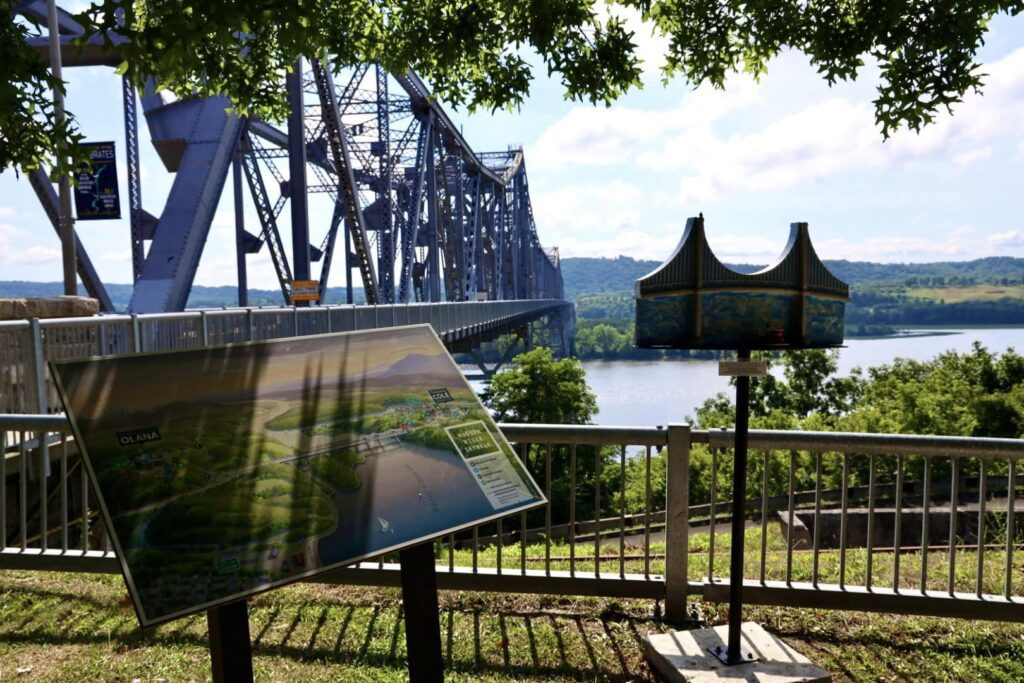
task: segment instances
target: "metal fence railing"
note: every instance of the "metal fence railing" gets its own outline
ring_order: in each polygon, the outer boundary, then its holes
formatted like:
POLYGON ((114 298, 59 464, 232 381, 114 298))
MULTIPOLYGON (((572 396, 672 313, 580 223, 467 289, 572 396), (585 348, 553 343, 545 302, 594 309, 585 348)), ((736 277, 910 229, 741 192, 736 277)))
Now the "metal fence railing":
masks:
MULTIPOLYGON (((1024 526, 1017 518, 1018 464, 1024 455, 1024 440, 752 430, 748 488, 744 599, 750 603, 1024 621, 1024 526)), ((644 428, 502 424, 502 428, 550 500, 547 506, 443 538, 435 544, 439 587, 449 589, 663 599, 668 617, 685 618, 688 594, 719 602, 728 600, 728 524, 732 431, 692 431, 688 427, 644 428)), ((98 572, 119 572, 65 419, 56 415, 0 415, 3 455, 0 461, 0 568, 98 572)), ((399 585, 396 559, 386 557, 320 576, 317 581, 372 585, 399 585)))
POLYGON ((199 310, 182 312, 0 322, 0 413, 27 414, 53 413, 60 410, 60 403, 46 366, 48 361, 137 352, 178 350, 240 342, 389 327, 412 324, 430 323, 444 342, 450 343, 473 335, 502 330, 571 304, 560 300, 494 301, 357 306, 269 307, 199 310))

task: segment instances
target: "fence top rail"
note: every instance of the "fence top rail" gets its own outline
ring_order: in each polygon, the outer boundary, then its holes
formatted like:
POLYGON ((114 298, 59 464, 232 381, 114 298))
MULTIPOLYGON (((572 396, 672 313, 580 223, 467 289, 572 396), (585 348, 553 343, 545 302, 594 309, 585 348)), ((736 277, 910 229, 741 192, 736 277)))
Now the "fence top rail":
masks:
POLYGON ((43 431, 65 433, 70 433, 70 425, 65 415, 61 414, 48 415, 34 414, 0 414, 0 433, 7 431, 43 431))
MULTIPOLYGON (((1024 459, 1024 440, 1003 438, 847 433, 843 432, 810 432, 774 430, 751 430, 749 444, 752 448, 824 452, 831 451, 863 454, 937 456, 967 456, 989 459, 995 458, 1024 459)), ((524 424, 502 423, 498 425, 509 441, 536 444, 666 446, 669 429, 661 427, 584 425, 524 424)), ((65 415, 0 414, 0 431, 42 431, 70 433, 70 428, 65 415)), ((688 426, 682 425, 689 432, 691 443, 705 443, 718 448, 732 448, 735 435, 733 430, 690 430, 688 426)))
POLYGON ((640 445, 663 446, 667 444, 668 429, 658 427, 583 425, 517 424, 502 423, 498 425, 509 441, 524 443, 545 444, 620 445, 640 445))
MULTIPOLYGON (((936 456, 970 456, 984 459, 999 458, 1024 459, 1024 440, 1005 438, 830 432, 814 432, 771 430, 749 430, 749 447, 760 449, 778 449, 823 452, 833 451, 860 454, 936 456)), ((691 433, 692 442, 705 443, 717 448, 730 448, 734 445, 735 431, 730 429, 715 430, 696 430, 691 433)))
MULTIPOLYGON (((201 317, 204 313, 211 316, 252 313, 259 315, 294 311, 306 315, 325 310, 339 310, 432 307, 452 305, 463 306, 467 304, 488 305, 502 305, 523 311, 533 311, 538 309, 563 307, 572 303, 559 299, 522 299, 518 300, 501 300, 470 302, 423 302, 375 305, 357 304, 329 304, 304 308, 288 306, 224 307, 197 309, 175 312, 138 314, 134 316, 141 321, 152 320, 181 320, 201 317)), ((84 326, 121 321, 132 321, 133 315, 124 313, 105 313, 94 316, 40 319, 40 325, 45 328, 50 327, 84 326)), ((30 324, 28 319, 0 321, 0 330, 26 327, 30 324)))

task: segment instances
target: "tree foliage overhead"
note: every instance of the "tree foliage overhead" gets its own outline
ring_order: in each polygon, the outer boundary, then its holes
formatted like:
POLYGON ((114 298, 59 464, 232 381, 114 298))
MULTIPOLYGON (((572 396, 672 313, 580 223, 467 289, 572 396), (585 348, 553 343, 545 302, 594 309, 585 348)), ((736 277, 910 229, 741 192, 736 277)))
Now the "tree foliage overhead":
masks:
MULTIPOLYGON (((692 85, 724 87, 729 74, 740 71, 761 75, 774 55, 791 48, 803 52, 829 83, 856 78, 869 59, 881 69, 875 116, 884 136, 904 125, 916 130, 983 84, 976 56, 993 15, 1020 13, 1024 0, 609 0, 606 7, 588 0, 460 0, 454 3, 399 0, 331 0, 215 2, 204 0, 97 0, 77 16, 88 36, 123 35, 129 42, 117 45, 124 59, 120 69, 139 87, 151 76, 177 95, 227 94, 241 111, 279 120, 287 110, 280 77, 299 56, 330 56, 338 67, 376 61, 397 74, 412 66, 432 84, 435 94, 447 103, 475 108, 515 107, 523 101, 538 69, 560 80, 569 99, 608 104, 640 82, 641 66, 633 33, 619 17, 615 7, 637 10, 654 32, 669 39, 663 74, 666 80, 679 75, 692 85)), ((53 156, 58 142, 73 143, 71 129, 55 127, 47 91, 52 82, 48 71, 22 42, 32 27, 14 14, 18 1, 0 0, 0 52, 8 75, 0 93, 0 170, 10 166, 29 168, 53 156)))
POLYGON ((682 75, 691 83, 709 83, 722 88, 729 74, 740 70, 758 76, 765 72, 769 61, 787 47, 802 51, 830 84, 856 78, 869 57, 876 62, 881 72, 877 98, 874 102, 876 119, 886 137, 904 124, 915 130, 933 121, 939 110, 950 110, 967 92, 979 90, 983 82, 976 56, 992 17, 1000 13, 1019 14, 1024 5, 1018 0, 670 0, 640 1, 647 14, 670 40, 665 76, 682 75))

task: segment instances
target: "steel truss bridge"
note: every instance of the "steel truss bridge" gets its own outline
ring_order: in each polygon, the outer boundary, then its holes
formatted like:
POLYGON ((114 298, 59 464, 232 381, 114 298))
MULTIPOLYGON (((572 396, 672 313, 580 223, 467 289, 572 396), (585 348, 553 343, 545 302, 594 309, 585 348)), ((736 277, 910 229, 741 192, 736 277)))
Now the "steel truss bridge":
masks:
MULTIPOLYGON (((292 112, 285 132, 257 118, 236 117, 224 96, 178 100, 151 81, 139 99, 152 142, 167 171, 176 175, 160 214, 145 210, 139 156, 139 112, 134 87, 125 79, 122 88, 134 289, 128 313, 184 311, 226 181, 231 174, 236 237, 239 305, 247 306, 247 262, 259 254, 270 255, 285 305, 291 305, 292 282, 317 280, 321 302, 326 302, 328 284, 339 267, 346 274, 348 304, 353 301, 353 270, 368 304, 564 299, 558 249, 545 249, 537 236, 522 148, 476 153, 420 78, 412 71, 394 76, 373 63, 338 71, 327 60, 313 59, 298 62, 286 82, 292 112), (317 194, 326 196, 334 210, 329 224, 310 231, 309 202, 317 194), (282 238, 282 215, 289 208, 292 252, 290 256, 282 238), (259 220, 256 226, 245 225, 246 196, 259 220)), ((64 66, 115 66, 122 61, 117 47, 124 40, 115 34, 108 45, 97 39, 79 48, 70 42, 82 32, 69 13, 60 10, 59 21, 64 66)), ((90 296, 98 299, 104 312, 114 310, 109 297, 83 245, 76 239, 79 276, 90 296)), ((44 168, 28 174, 30 182, 56 230, 59 216, 57 196, 44 168)), ((46 5, 43 0, 15 3, 15 11, 46 24, 46 5)), ((30 40, 45 60, 50 38, 43 36, 30 40)), ((562 316, 572 318, 571 305, 566 302, 562 316)))

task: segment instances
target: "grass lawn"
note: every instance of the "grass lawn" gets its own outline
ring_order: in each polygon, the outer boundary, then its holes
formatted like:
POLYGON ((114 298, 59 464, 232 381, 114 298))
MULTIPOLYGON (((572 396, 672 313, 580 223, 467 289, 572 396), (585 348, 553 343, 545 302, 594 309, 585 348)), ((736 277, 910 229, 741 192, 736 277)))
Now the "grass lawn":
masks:
MULTIPOLYGON (((186 681, 208 679, 205 618, 200 615, 141 633, 137 626, 120 577, 0 571, 0 681, 186 681)), ((468 593, 441 593, 442 642, 449 681, 656 681, 643 658, 642 635, 671 629, 656 618, 656 606, 651 601, 468 593)), ((1024 625, 771 607, 749 607, 745 615, 781 636, 841 681, 1024 681, 1024 625)), ((250 613, 258 681, 405 681, 404 630, 399 592, 395 590, 311 585, 290 586, 252 599, 250 613)), ((707 535, 692 539, 691 566, 706 567, 707 535)), ((724 623, 724 606, 702 605, 709 623, 724 623)), ((502 560, 519 558, 518 547, 506 548, 502 560)), ((716 559, 727 554, 727 538, 721 537, 716 559)), ((493 550, 480 556, 481 565, 494 564, 493 550)), ((593 546, 579 545, 576 556, 593 553, 593 546)), ((613 552, 616 546, 608 544, 601 555, 613 552)), ((749 554, 759 558, 756 544, 749 554)), ((913 567, 912 554, 903 559, 913 567)))
POLYGON ((926 287, 905 288, 905 294, 912 299, 941 300, 947 303, 958 303, 968 301, 987 301, 1008 298, 1024 298, 1024 286, 1018 285, 1006 286, 988 284, 936 288, 926 287))

